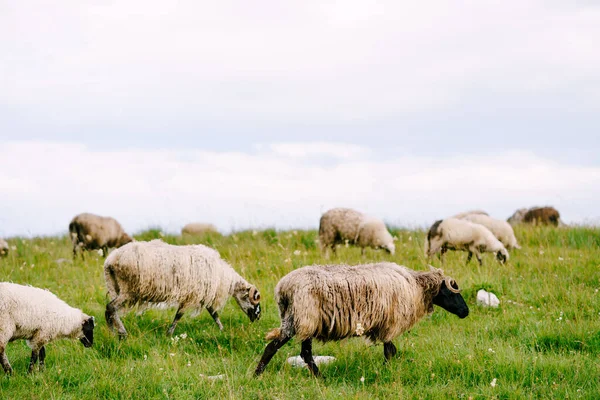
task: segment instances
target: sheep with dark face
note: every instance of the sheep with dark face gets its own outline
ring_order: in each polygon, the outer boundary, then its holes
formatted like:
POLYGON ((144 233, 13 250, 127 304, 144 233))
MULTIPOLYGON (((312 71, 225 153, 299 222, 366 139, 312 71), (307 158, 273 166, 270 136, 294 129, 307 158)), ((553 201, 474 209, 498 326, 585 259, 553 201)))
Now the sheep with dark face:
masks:
POLYGON ((565 224, 561 221, 559 212, 553 207, 545 206, 547 207, 541 207, 523 208, 519 209, 510 217, 506 220, 512 225, 516 225, 522 223, 526 224, 564 226, 565 224))
POLYGON ((382 221, 376 218, 368 216, 360 212, 346 208, 335 208, 324 213, 320 219, 319 232, 319 240, 322 248, 326 251, 330 248, 335 253, 337 244, 349 243, 360 247, 363 255, 367 246, 376 249, 383 249, 393 255, 395 252, 395 246, 393 238, 382 221))
POLYGON ((103 256, 106 257, 108 253, 108 249, 113 247, 118 248, 134 240, 125 232, 120 224, 114 218, 108 217, 104 217, 88 213, 83 213, 74 217, 69 225, 69 230, 73 246, 73 257, 75 258, 78 250, 81 250, 83 255, 83 250, 102 250, 103 256))
POLYGON ((494 235, 489 229, 482 225, 465 220, 453 218, 446 218, 448 219, 436 221, 431 227, 428 232, 425 243, 425 255, 429 258, 433 257, 436 253, 441 252, 441 258, 443 263, 445 254, 449 250, 460 250, 468 252, 467 265, 473 256, 475 254, 480 266, 482 263, 481 253, 487 252, 496 253, 497 258, 500 263, 504 263, 509 260, 509 255, 505 247, 494 235))
POLYGON ((121 338, 126 338, 127 332, 118 314, 120 309, 138 305, 145 307, 160 304, 177 307, 176 315, 167 333, 172 335, 178 322, 187 310, 193 309, 200 310, 206 308, 220 329, 224 329, 217 313, 224 307, 229 297, 233 296, 240 307, 252 321, 260 319, 260 294, 256 287, 250 284, 235 271, 214 249, 201 245, 177 246, 167 244, 159 240, 148 242, 133 242, 113 251, 105 261, 104 268, 105 279, 110 298, 106 308, 105 316, 110 329, 116 329, 121 338))
POLYGON ((560 214, 555 208, 551 207, 535 207, 527 211, 523 217, 523 223, 527 223, 537 225, 550 225, 557 226, 561 225, 560 214))
POLYGON ((5 282, 1 282, 0 287, 0 362, 6 374, 12 374, 12 369, 5 352, 8 342, 19 339, 25 339, 32 352, 28 372, 32 372, 39 359, 39 367, 43 370, 45 361, 45 345, 56 339, 65 338, 78 338, 85 347, 92 347, 93 340, 94 319, 78 309, 71 307, 49 291, 33 287, 5 282))
POLYGON ((268 333, 266 339, 270 340, 255 371, 256 376, 261 374, 276 352, 294 336, 301 342, 301 356, 313 374, 318 376, 319 372, 312 355, 312 340, 335 341, 354 336, 363 336, 373 342, 382 342, 384 346, 384 355, 387 361, 397 353, 392 340, 415 325, 422 317, 433 312, 435 304, 465 319, 470 310, 459 292, 456 282, 443 274, 442 270, 431 267, 429 272, 415 271, 393 263, 375 263, 355 266, 344 265, 308 266, 292 271, 281 279, 275 289, 275 298, 279 307, 281 326, 268 333))

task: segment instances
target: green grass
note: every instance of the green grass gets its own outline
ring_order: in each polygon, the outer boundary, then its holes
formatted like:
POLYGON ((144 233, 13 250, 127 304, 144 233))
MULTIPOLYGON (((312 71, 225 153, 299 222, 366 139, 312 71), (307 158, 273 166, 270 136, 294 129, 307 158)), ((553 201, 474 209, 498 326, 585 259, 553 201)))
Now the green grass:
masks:
MULTIPOLYGON (((424 318, 413 330, 397 338, 398 358, 384 365, 382 345, 367 345, 360 337, 336 343, 314 344, 314 354, 335 356, 338 360, 322 369, 325 379, 313 379, 308 370, 292 368, 284 360, 299 353, 299 343, 293 340, 279 351, 260 378, 251 375, 266 344, 263 338, 267 330, 280 325, 272 292, 278 280, 289 271, 312 263, 326 263, 315 244, 316 231, 245 231, 226 236, 208 234, 199 238, 164 236, 166 242, 178 244, 201 243, 213 245, 234 268, 262 291, 263 318, 252 324, 231 300, 221 314, 225 330, 221 333, 206 311, 195 318, 186 315, 177 327, 177 341, 164 334, 174 315, 174 310, 151 310, 138 317, 133 311, 122 318, 130 334, 122 343, 109 331, 103 318, 106 299, 101 258, 96 253, 72 263, 70 242, 64 237, 7 240, 16 249, 0 262, 1 280, 47 288, 72 305, 97 317, 94 348, 86 349, 76 341, 56 341, 47 346, 47 371, 26 375, 30 351, 22 340, 8 344, 7 353, 15 372, 13 376, 0 378, 0 398, 5 399, 130 399, 149 398, 164 399, 233 398, 237 399, 358 398, 515 398, 600 398, 600 229, 586 228, 555 229, 547 228, 520 229, 516 232, 523 249, 512 253, 508 265, 499 265, 491 254, 485 256, 482 268, 475 262, 465 266, 466 253, 448 253, 444 270, 458 281, 472 313, 463 321, 438 307, 432 316, 424 318), (476 291, 481 288, 495 292, 501 300, 499 309, 488 309, 475 305, 476 291), (206 376, 225 374, 223 380, 210 380, 206 376)), ((424 231, 393 230, 398 239, 396 256, 369 250, 363 259, 358 248, 340 248, 335 262, 357 263, 387 259, 420 270, 428 268, 422 253, 424 231)), ((136 236, 137 240, 161 237, 160 229, 152 229, 136 236)))

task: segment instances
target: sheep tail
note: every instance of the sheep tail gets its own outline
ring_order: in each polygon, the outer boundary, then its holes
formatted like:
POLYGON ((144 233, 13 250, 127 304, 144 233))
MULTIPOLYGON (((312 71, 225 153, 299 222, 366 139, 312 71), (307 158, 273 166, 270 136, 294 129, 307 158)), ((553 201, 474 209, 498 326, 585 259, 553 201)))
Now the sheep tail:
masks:
POLYGON ((276 340, 280 340, 282 337, 282 332, 281 328, 277 328, 273 329, 266 334, 265 338, 267 341, 276 340))

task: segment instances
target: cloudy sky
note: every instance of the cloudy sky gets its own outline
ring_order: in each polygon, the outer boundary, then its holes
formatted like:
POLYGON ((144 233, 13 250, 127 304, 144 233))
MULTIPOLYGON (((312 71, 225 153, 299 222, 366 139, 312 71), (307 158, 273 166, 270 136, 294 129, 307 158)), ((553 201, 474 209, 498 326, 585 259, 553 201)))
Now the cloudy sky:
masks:
POLYGON ((224 231, 254 227, 316 227, 320 213, 334 206, 352 206, 396 225, 427 225, 437 218, 476 206, 504 219, 521 206, 555 204, 567 222, 600 224, 600 3, 592 1, 444 1, 434 2, 339 1, 241 2, 75 1, 55 2, 24 0, 0 3, 0 236, 65 233, 70 217, 84 211, 117 217, 130 232, 157 225, 174 232, 188 221, 211 221, 224 231))

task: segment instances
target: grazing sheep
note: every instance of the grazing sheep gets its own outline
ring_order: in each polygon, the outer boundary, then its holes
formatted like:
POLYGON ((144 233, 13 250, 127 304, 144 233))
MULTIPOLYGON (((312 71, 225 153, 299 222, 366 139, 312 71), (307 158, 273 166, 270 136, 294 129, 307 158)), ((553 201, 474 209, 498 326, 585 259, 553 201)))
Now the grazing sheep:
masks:
POLYGON ((482 210, 471 210, 469 211, 463 212, 455 215, 450 218, 454 218, 461 219, 469 215, 483 215, 488 216, 490 215, 486 212, 482 210))
POLYGON ((45 355, 45 345, 53 340, 61 338, 78 338, 85 347, 91 347, 93 343, 94 318, 87 315, 78 309, 71 307, 49 291, 33 287, 5 282, 1 282, 0 287, 0 362, 6 374, 12 374, 12 369, 5 352, 8 342, 18 339, 25 339, 32 352, 28 370, 30 374, 39 358, 39 368, 44 369, 45 355))
POLYGON ((558 226, 561 224, 560 215, 558 211, 555 208, 546 206, 548 207, 537 207, 529 209, 525 214, 523 218, 523 223, 535 224, 544 225, 551 225, 558 226))
POLYGON ((336 208, 328 211, 323 214, 320 219, 319 232, 319 240, 323 249, 331 248, 335 255, 337 244, 349 243, 361 247, 361 252, 364 256, 365 247, 371 247, 375 249, 382 248, 394 256, 395 250, 395 246, 393 242, 393 238, 382 221, 372 217, 367 216, 355 210, 344 208, 336 208))
POLYGON ((482 264, 481 253, 486 252, 491 252, 495 253, 499 262, 504 263, 509 260, 509 254, 504 246, 494 235, 489 229, 482 225, 473 223, 469 221, 453 218, 436 221, 431 227, 428 232, 425 244, 425 254, 429 259, 436 253, 441 251, 442 262, 444 261, 444 257, 447 250, 461 250, 469 252, 467 260, 467 265, 470 261, 474 253, 480 265, 482 264))
POLYGON ((237 273, 229 264, 222 259, 216 250, 202 245, 176 246, 167 244, 159 240, 148 242, 133 242, 112 252, 105 262, 104 267, 105 278, 110 298, 105 315, 108 324, 111 329, 117 328, 120 338, 126 337, 127 332, 118 315, 119 308, 126 308, 138 304, 145 308, 160 303, 178 307, 174 320, 168 330, 168 335, 172 335, 178 322, 186 311, 193 309, 201 310, 206 308, 220 329, 224 329, 217 313, 224 307, 228 297, 233 296, 240 307, 249 317, 253 321, 260 318, 260 294, 256 287, 250 284, 237 273))
POLYGON ((7 256, 9 252, 9 247, 8 243, 5 240, 0 238, 0 256, 7 256))
POLYGON ((505 247, 508 250, 521 248, 518 244, 512 226, 506 221, 495 219, 486 215, 476 214, 469 214, 462 218, 461 219, 482 225, 489 229, 494 235, 505 247))
POLYGON ((444 276, 443 271, 431 267, 429 272, 415 271, 393 263, 386 262, 352 266, 344 265, 308 266, 292 271, 281 279, 275 289, 275 298, 279 307, 281 326, 268 333, 265 339, 270 340, 255 371, 255 375, 260 375, 276 352, 294 336, 301 342, 301 356, 313 374, 318 376, 319 372, 312 355, 312 338, 322 341, 335 341, 354 336, 364 336, 372 342, 384 342, 384 355, 387 361, 397 353, 392 340, 415 325, 422 317, 433 312, 435 304, 463 318, 468 315, 469 310, 453 279, 444 276))
POLYGON ((217 228, 213 224, 203 223, 190 223, 185 225, 182 229, 182 235, 200 235, 211 232, 214 233, 218 233, 217 228))
POLYGON ((108 217, 104 217, 88 213, 83 213, 74 217, 69 225, 69 230, 73 245, 73 257, 75 258, 77 253, 77 249, 81 249, 83 258, 83 250, 96 250, 101 249, 105 258, 108 253, 108 249, 114 247, 118 248, 134 240, 124 231, 122 227, 114 218, 108 217))
POLYGON ((542 207, 523 208, 519 209, 507 220, 511 225, 515 225, 521 223, 539 225, 545 225, 564 226, 565 224, 561 221, 559 212, 555 208, 548 206, 542 207))

